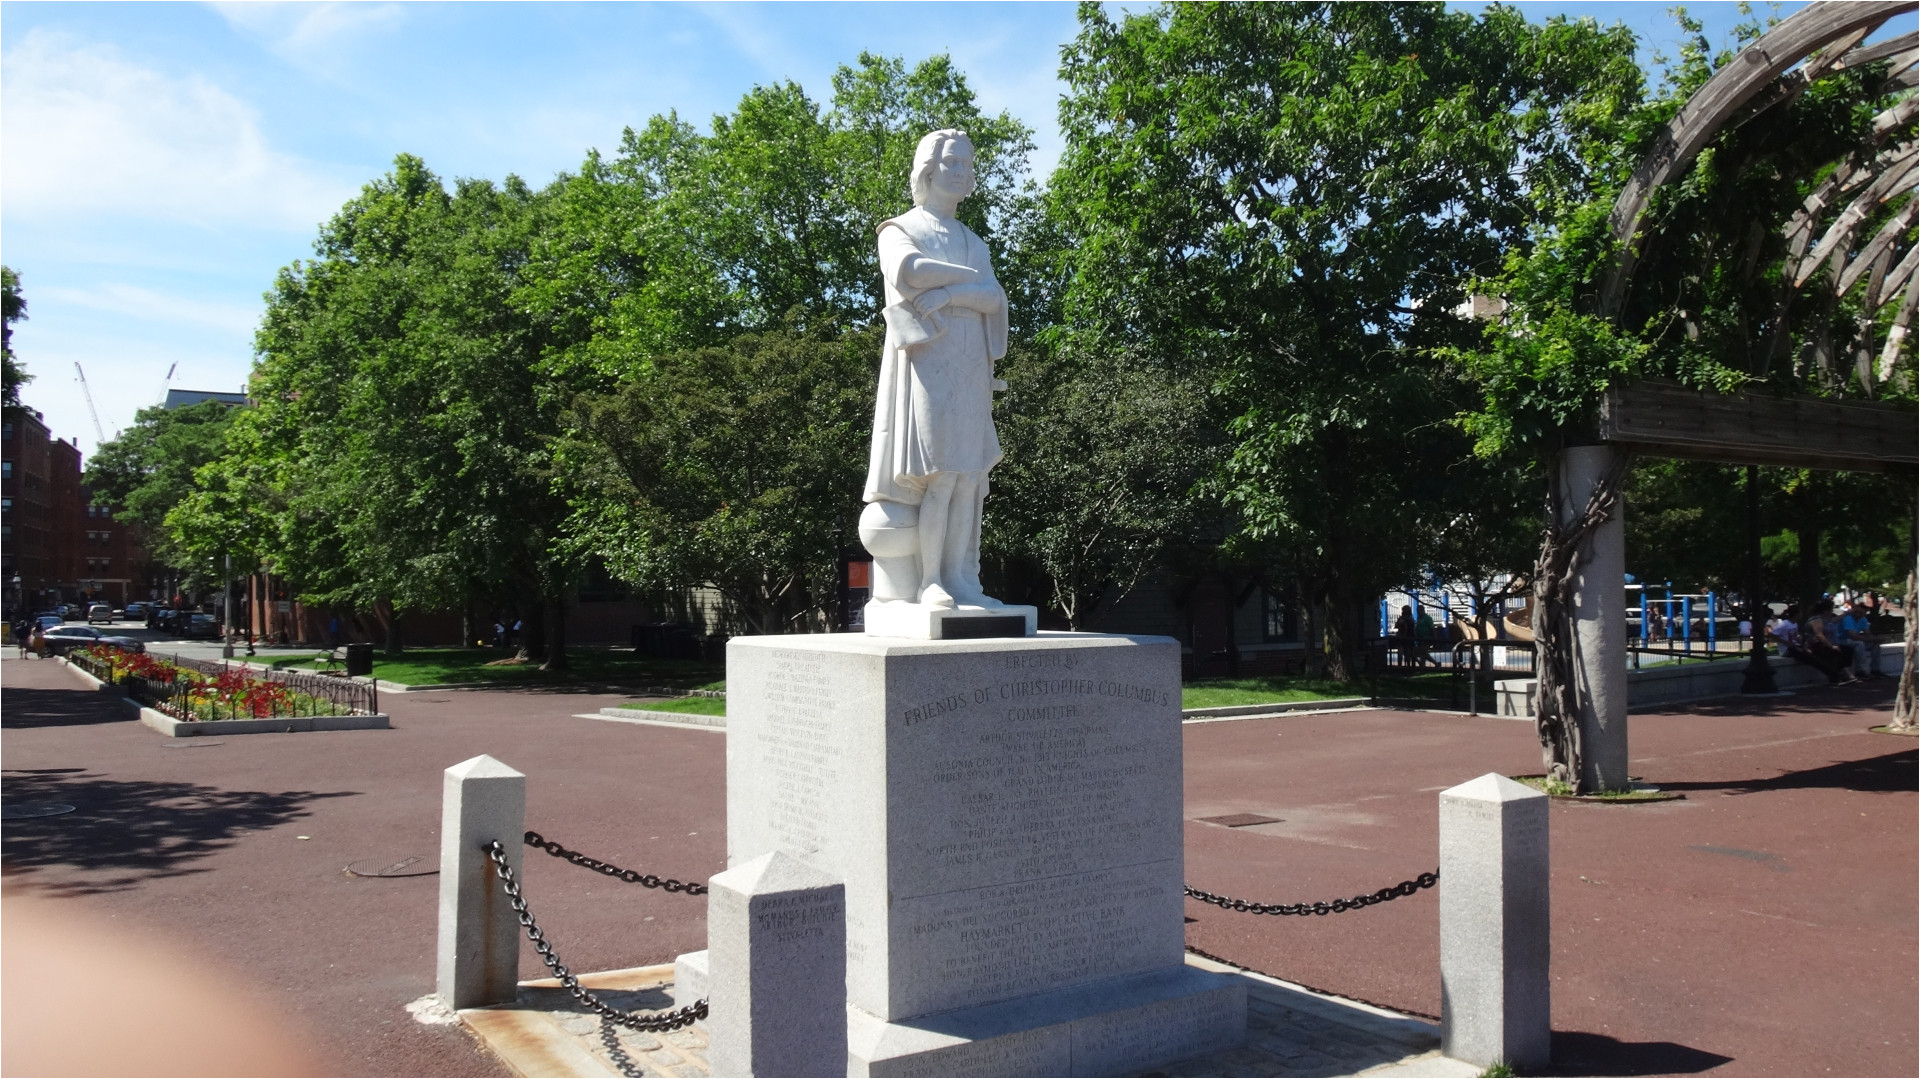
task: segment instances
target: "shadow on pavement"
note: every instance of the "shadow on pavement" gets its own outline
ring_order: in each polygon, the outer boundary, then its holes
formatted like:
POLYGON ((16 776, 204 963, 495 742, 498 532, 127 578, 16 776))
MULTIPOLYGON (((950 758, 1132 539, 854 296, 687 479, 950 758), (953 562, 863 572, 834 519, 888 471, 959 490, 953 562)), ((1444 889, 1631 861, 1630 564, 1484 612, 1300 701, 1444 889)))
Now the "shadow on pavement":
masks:
POLYGON ((1634 1076, 1688 1074, 1699 1073, 1729 1062, 1734 1058, 1670 1042, 1624 1042, 1606 1035, 1583 1032, 1556 1032, 1552 1034, 1552 1064, 1549 1074, 1572 1076, 1634 1076))
POLYGON ((1774 778, 1731 781, 1659 781, 1657 785, 1666 791, 1723 790, 1745 793, 1799 789, 1841 789, 1866 793, 1890 793, 1920 789, 1920 750, 1908 749, 1857 761, 1839 761, 1823 767, 1785 773, 1774 778))
POLYGON ((0 840, 0 861, 11 884, 36 884, 55 894, 78 895, 117 891, 138 885, 142 880, 200 872, 192 863, 228 846, 245 833, 284 824, 310 815, 309 802, 351 796, 361 792, 270 792, 225 790, 184 782, 114 780, 79 769, 7 770, 0 780, 0 796, 8 803, 61 803, 76 807, 74 812, 58 816, 8 821, 0 840), (79 870, 89 876, 42 882, 20 879, 56 866, 79 870))
POLYGON ((89 725, 133 721, 133 713, 112 696, 83 690, 10 688, 5 691, 6 704, 0 718, 0 728, 19 729, 89 725))
POLYGON ((1816 686, 1794 690, 1790 697, 1735 696, 1646 708, 1646 714, 1682 714, 1729 717, 1756 716, 1825 715, 1863 710, 1890 712, 1898 680, 1887 678, 1850 686, 1816 686))

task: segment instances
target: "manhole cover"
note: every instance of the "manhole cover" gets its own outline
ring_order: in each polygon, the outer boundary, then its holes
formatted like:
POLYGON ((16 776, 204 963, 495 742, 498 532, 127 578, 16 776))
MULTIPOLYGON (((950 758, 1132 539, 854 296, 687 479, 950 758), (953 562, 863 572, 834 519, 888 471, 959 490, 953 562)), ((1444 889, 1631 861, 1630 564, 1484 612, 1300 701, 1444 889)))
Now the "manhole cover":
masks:
POLYGON ((1237 828, 1274 823, 1282 823, 1282 819, 1251 813, 1239 813, 1227 815, 1199 818, 1202 822, 1215 824, 1231 828, 1237 828))
POLYGON ((438 867, 430 864, 423 866, 421 856, 411 856, 391 862, 381 859, 367 859, 350 863, 342 870, 348 876, 368 878, 391 878, 433 875, 438 873, 438 867))
POLYGON ((56 816, 72 812, 77 808, 71 805, 54 803, 20 803, 18 804, 0 805, 0 820, 12 820, 56 816))

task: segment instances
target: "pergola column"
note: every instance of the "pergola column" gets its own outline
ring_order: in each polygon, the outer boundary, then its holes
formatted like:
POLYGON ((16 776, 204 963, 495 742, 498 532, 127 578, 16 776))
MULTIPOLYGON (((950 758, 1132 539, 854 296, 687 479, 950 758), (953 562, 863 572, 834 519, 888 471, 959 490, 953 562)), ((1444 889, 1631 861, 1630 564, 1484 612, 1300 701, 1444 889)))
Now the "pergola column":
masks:
MULTIPOLYGON (((1573 677, 1579 703, 1578 721, 1582 746, 1582 788, 1589 790, 1623 790, 1629 786, 1628 763, 1626 635, 1624 599, 1624 502, 1618 500, 1612 516, 1589 532, 1586 549, 1574 572, 1573 627, 1573 677)), ((1563 525, 1582 513, 1592 492, 1613 469, 1621 451, 1608 445, 1570 447, 1561 457, 1563 499, 1558 511, 1563 525)))

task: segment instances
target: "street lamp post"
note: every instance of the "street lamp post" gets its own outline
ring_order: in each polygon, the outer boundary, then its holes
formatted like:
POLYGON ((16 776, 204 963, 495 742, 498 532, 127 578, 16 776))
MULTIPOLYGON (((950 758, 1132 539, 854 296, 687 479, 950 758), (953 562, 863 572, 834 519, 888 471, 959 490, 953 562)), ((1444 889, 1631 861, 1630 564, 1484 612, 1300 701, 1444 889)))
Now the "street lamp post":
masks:
POLYGON ((234 632, 233 619, 234 596, 232 586, 231 555, 224 555, 223 574, 223 603, 224 641, 222 654, 224 659, 233 659, 235 654, 233 643, 234 632))

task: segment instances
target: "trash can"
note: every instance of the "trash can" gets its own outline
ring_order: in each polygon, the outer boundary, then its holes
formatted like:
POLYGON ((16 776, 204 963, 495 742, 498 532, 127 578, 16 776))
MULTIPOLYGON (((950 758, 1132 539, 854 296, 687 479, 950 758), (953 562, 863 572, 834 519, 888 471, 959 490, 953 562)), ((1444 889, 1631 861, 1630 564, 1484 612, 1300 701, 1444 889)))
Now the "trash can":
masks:
POLYGON ((373 669, 373 645, 369 643, 350 643, 345 646, 345 662, 346 674, 350 676, 371 676, 373 669))

